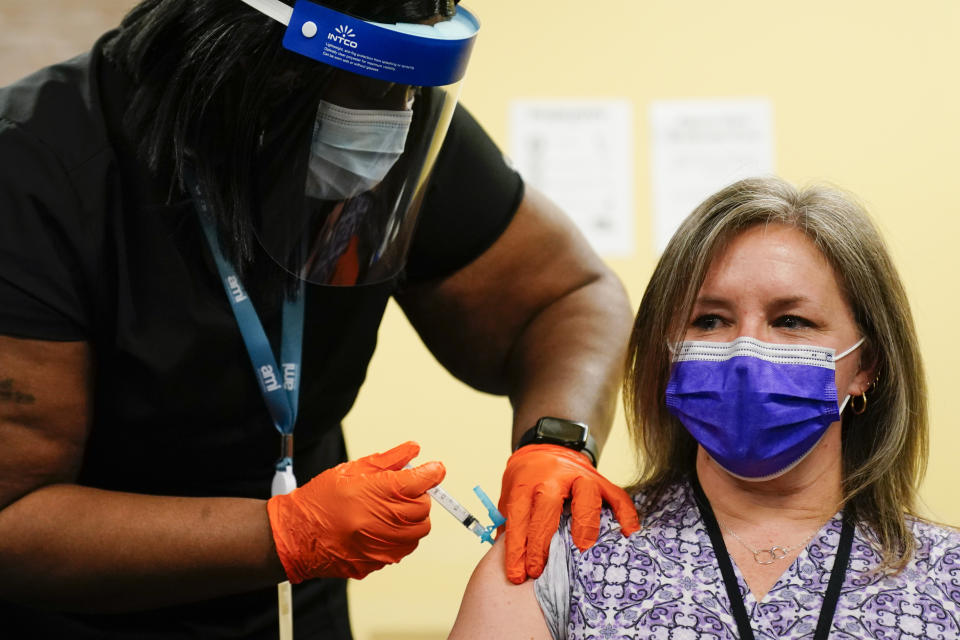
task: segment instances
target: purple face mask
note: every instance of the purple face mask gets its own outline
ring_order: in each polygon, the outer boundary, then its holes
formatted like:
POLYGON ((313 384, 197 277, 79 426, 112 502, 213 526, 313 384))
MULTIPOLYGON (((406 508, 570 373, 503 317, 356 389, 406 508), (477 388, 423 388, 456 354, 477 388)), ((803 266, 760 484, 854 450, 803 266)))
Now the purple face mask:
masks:
POLYGON ((838 407, 834 363, 860 346, 864 339, 837 356, 834 349, 815 346, 766 343, 747 337, 741 337, 729 343, 686 341, 677 346, 675 362, 666 391, 667 407, 716 462, 733 475, 750 480, 765 480, 783 474, 803 459, 820 440, 831 423, 839 420, 843 406, 838 407))

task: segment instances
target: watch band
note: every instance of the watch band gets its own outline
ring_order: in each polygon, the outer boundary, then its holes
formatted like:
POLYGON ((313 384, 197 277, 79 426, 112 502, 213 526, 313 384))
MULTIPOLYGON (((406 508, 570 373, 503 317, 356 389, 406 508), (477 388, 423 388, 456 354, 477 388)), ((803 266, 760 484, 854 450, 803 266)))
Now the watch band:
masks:
POLYGON ((598 460, 596 441, 589 432, 589 427, 585 423, 551 417, 543 417, 538 420, 537 424, 526 431, 521 437, 518 443, 517 449, 526 445, 538 443, 560 445, 587 454, 595 468, 598 460))
POLYGON ((592 464, 596 469, 598 461, 597 445, 596 441, 592 435, 588 433, 586 441, 581 451, 587 454, 591 461, 592 464))

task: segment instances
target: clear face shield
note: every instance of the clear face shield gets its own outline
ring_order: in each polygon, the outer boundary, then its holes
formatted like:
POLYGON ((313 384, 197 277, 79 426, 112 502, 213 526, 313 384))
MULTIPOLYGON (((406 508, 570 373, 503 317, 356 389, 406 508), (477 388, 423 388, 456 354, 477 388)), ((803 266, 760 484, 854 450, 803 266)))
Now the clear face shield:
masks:
POLYGON ((458 100, 460 85, 479 25, 474 16, 461 7, 452 18, 432 25, 373 23, 303 0, 291 7, 277 0, 242 0, 247 4, 287 26, 282 46, 332 67, 313 125, 302 205, 286 211, 264 211, 256 225, 257 238, 267 253, 289 273, 313 284, 344 286, 370 284, 391 279, 403 269, 428 181, 458 100))

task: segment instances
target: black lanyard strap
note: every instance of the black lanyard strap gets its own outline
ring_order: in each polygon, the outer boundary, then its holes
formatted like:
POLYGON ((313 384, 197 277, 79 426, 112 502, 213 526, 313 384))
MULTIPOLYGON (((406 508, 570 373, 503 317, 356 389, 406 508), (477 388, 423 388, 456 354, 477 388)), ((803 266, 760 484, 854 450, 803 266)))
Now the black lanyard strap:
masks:
POLYGON ((718 522, 697 478, 695 473, 690 475, 695 500, 699 509, 716 556, 738 631, 741 640, 754 640, 754 634, 744 604, 729 555, 726 548, 718 522))
MULTIPOLYGON (((711 506, 704 493, 696 474, 691 474, 690 481, 696 502, 715 553, 736 624, 740 640, 754 640, 754 635, 733 568, 719 525, 711 506)), ((849 560, 855 528, 844 512, 839 544, 814 635, 814 640, 827 640, 835 613, 849 560)))
POLYGON ((838 548, 836 554, 832 571, 814 636, 814 640, 824 640, 828 638, 835 613, 848 564, 851 551, 855 528, 845 510, 838 548))

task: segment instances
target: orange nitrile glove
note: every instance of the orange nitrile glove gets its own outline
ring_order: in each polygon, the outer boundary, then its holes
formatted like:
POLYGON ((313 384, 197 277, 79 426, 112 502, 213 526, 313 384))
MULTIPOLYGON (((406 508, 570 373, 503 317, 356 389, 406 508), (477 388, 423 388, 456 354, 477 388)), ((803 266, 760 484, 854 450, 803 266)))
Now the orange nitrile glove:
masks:
POLYGON ((603 477, 591 464, 586 456, 574 450, 554 444, 532 444, 521 447, 509 458, 503 477, 499 509, 506 517, 505 561, 507 579, 518 585, 529 576, 535 578, 541 575, 548 555, 551 538, 558 527, 564 501, 571 496, 571 529, 573 541, 582 552, 593 545, 598 537, 602 500, 609 505, 620 524, 623 535, 627 536, 639 530, 639 519, 633 502, 626 492, 603 477))
POLYGON ((402 468, 420 452, 415 442, 406 442, 386 452, 374 454, 336 466, 321 473, 304 485, 288 494, 274 496, 267 503, 268 514, 278 555, 291 583, 295 584, 314 577, 338 577, 361 578, 387 564, 396 562, 416 549, 419 540, 429 532, 430 498, 424 492, 440 483, 446 472, 441 462, 430 462, 408 470, 402 468))

